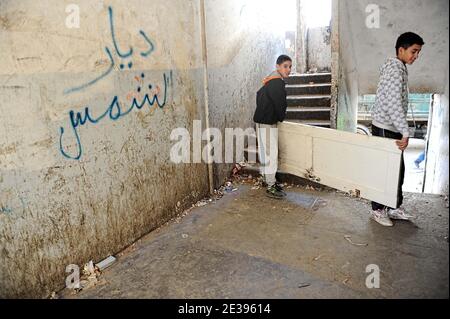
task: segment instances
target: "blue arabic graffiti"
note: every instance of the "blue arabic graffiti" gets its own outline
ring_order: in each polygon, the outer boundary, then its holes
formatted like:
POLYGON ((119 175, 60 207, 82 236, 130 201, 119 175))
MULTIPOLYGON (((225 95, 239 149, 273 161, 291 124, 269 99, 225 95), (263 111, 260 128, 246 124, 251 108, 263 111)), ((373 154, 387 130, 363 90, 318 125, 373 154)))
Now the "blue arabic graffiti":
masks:
MULTIPOLYGON (((65 133, 65 129, 60 126, 60 141, 59 145, 61 154, 68 159, 78 160, 81 158, 83 151, 82 143, 77 128, 86 125, 88 122, 92 124, 97 124, 108 116, 111 120, 116 121, 129 114, 135 109, 140 110, 146 105, 150 107, 154 106, 156 104, 161 109, 166 105, 168 94, 168 88, 172 81, 172 73, 170 70, 169 74, 163 73, 164 89, 163 87, 164 94, 163 99, 161 102, 158 93, 152 94, 145 94, 143 98, 139 101, 134 97, 130 106, 127 110, 123 111, 117 95, 113 97, 111 102, 105 112, 98 117, 94 117, 91 112, 88 106, 81 112, 76 112, 72 110, 69 112, 70 126, 72 129, 74 137, 76 141, 77 150, 75 154, 70 154, 66 152, 63 143, 63 136, 65 133)), ((149 85, 149 89, 152 89, 152 85, 149 85)), ((142 88, 138 88, 138 92, 140 92, 142 88)), ((144 78, 144 73, 140 76, 144 78)))
MULTIPOLYGON (((82 90, 95 84, 104 78, 109 75, 116 65, 110 48, 106 46, 105 51, 110 62, 110 66, 104 73, 90 81, 84 84, 71 88, 64 90, 64 94, 68 94, 82 90)), ((132 56, 134 51, 132 47, 129 48, 128 52, 125 53, 120 50, 116 36, 114 24, 114 20, 113 11, 112 7, 108 7, 109 19, 109 23, 113 46, 116 53, 119 58, 123 59, 128 58, 132 56)), ((139 33, 149 47, 146 51, 140 53, 141 57, 147 58, 155 49, 155 45, 146 34, 143 30, 139 30, 139 33)), ((124 70, 125 64, 120 62, 119 68, 124 70)), ((128 68, 131 69, 134 63, 130 61, 128 64, 128 68)))

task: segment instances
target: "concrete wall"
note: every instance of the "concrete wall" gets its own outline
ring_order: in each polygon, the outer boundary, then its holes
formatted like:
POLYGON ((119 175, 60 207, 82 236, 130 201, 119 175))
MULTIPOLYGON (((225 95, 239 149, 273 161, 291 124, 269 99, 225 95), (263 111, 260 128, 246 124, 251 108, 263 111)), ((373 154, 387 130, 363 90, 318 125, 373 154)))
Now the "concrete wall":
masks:
MULTIPOLYGON (((66 28, 66 19, 72 23, 72 7, 66 14, 67 1, 48 0, 39 1, 0 1, 0 207, 0 297, 44 297, 64 286, 66 266, 70 264, 82 265, 90 260, 96 262, 119 251, 207 194, 208 190, 208 170, 205 164, 171 164, 170 151, 175 141, 169 141, 173 128, 187 128, 192 132, 193 120, 201 120, 205 129, 205 95, 209 98, 211 127, 252 127, 252 117, 255 106, 255 95, 263 77, 273 69, 277 55, 283 53, 284 35, 272 18, 275 6, 271 0, 264 4, 254 1, 206 1, 206 19, 209 91, 205 91, 205 73, 202 47, 201 0, 191 0, 77 1, 80 11, 80 28, 66 28)), ((216 187, 229 172, 229 165, 216 166, 216 187)))
POLYGON ((296 73, 306 73, 307 69, 307 29, 304 14, 304 0, 297 0, 297 25, 296 48, 296 73))
POLYGON ((308 29, 307 34, 307 60, 308 70, 314 73, 319 72, 331 72, 331 33, 330 27, 320 27, 308 29))
MULTIPOLYGON (((336 125, 337 129, 353 132, 356 132, 356 124, 358 100, 359 83, 358 78, 358 69, 355 46, 354 35, 353 37, 354 30, 352 29, 350 11, 348 7, 349 1, 338 0, 337 9, 338 7, 338 39, 339 45, 334 46, 333 51, 337 51, 339 54, 337 58, 335 57, 338 61, 337 65, 339 69, 338 81, 338 95, 337 99, 338 105, 336 112, 337 114, 336 125)), ((335 13, 332 18, 336 18, 335 13)))
MULTIPOLYGON (((256 93, 262 84, 262 79, 275 69, 276 59, 281 54, 285 54, 284 47, 285 30, 281 30, 273 15, 279 8, 279 3, 268 0, 261 1, 247 0, 208 0, 206 4, 206 30, 208 50, 208 71, 210 127, 219 128, 223 133, 225 128, 248 128, 254 126, 253 116, 256 105, 256 93)), ((229 164, 214 165, 214 183, 217 188, 229 174, 231 169, 229 164)))
POLYGON ((445 71, 448 67, 448 1, 444 0, 383 0, 375 2, 379 6, 380 28, 368 28, 365 21, 369 15, 366 11, 367 6, 374 2, 369 0, 354 1, 350 0, 339 0, 341 71, 343 75, 341 81, 346 81, 346 90, 340 92, 341 101, 348 100, 348 104, 339 105, 338 127, 348 130, 353 130, 356 123, 350 124, 355 118, 357 103, 354 99, 358 95, 375 93, 379 76, 379 70, 387 57, 395 56, 395 43, 398 36, 403 32, 412 31, 421 35, 426 43, 419 59, 413 66, 409 66, 409 77, 410 91, 417 93, 444 93, 446 77, 445 71))
POLYGON ((431 121, 430 135, 428 141, 428 149, 426 163, 425 193, 440 194, 449 194, 449 81, 447 77, 445 93, 441 95, 435 95, 435 101, 431 121))
POLYGON ((376 89, 379 73, 379 69, 387 57, 395 56, 395 41, 401 33, 409 31, 415 32, 422 36, 426 43, 419 59, 413 66, 409 66, 410 74, 409 78, 410 90, 417 93, 444 92, 446 78, 445 71, 448 65, 448 46, 449 28, 448 24, 449 2, 445 0, 381 0, 376 2, 380 10, 380 28, 374 28, 370 29, 366 27, 366 19, 369 14, 366 10, 367 6, 375 2, 368 0, 355 1, 347 0, 339 0, 346 3, 345 11, 340 13, 346 15, 352 33, 350 38, 355 54, 359 86, 359 94, 374 93, 376 89))
POLYGON ((90 260, 98 261, 119 251, 207 194, 207 170, 204 164, 175 165, 170 162, 170 132, 175 127, 191 127, 193 120, 203 118, 203 82, 201 64, 199 1, 171 0, 133 1, 76 1, 80 8, 80 29, 65 27, 67 0, 28 1, 1 1, 0 10, 0 211, 0 297, 43 297, 64 286, 65 267, 70 264, 82 265, 90 260), (69 111, 79 112, 84 120, 86 106, 96 123, 88 122, 76 128, 80 139, 78 143, 71 126, 69 111), (147 93, 150 97, 141 110, 135 108, 128 114, 122 114, 131 108, 134 96, 141 103, 147 93), (112 6, 117 47, 115 50, 108 14, 108 5, 112 6), (114 101, 117 96, 122 112, 121 117, 114 101), (131 47, 134 52, 127 57, 123 57, 131 47), (114 67, 106 51, 105 47, 110 51, 114 67), (153 102, 155 94, 159 99, 159 104, 153 102))

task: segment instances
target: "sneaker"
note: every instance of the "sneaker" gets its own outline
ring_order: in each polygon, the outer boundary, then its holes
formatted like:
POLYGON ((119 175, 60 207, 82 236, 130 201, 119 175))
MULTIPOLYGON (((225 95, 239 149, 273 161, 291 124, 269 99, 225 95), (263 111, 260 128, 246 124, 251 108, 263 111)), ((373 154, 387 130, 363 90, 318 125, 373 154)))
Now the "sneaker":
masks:
POLYGON ((384 226, 388 227, 392 227, 393 225, 393 223, 391 219, 390 219, 386 210, 372 210, 371 215, 370 217, 375 221, 384 226))
POLYGON ((280 192, 284 194, 282 195, 286 195, 286 191, 285 193, 284 188, 282 184, 277 182, 274 185, 275 189, 280 192))
POLYGON ((269 197, 276 199, 282 199, 286 196, 283 193, 276 189, 275 185, 271 186, 272 187, 267 188, 266 195, 269 197))
POLYGON ((403 208, 399 208, 394 210, 390 209, 388 212, 389 219, 390 218, 396 220, 403 220, 407 221, 414 217, 408 214, 407 214, 403 208))

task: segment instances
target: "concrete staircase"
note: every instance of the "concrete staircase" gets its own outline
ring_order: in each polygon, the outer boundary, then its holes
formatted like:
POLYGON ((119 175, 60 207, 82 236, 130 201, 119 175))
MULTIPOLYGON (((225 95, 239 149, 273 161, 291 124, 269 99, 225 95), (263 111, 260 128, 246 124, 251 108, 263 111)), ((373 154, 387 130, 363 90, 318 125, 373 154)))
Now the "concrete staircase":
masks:
POLYGON ((318 73, 314 74, 293 74, 287 81, 286 89, 288 94, 287 99, 288 105, 286 121, 329 128, 331 125, 330 119, 331 93, 331 73, 318 73))
MULTIPOLYGON (((295 74, 290 76, 286 81, 287 99, 288 105, 286 119, 287 122, 295 122, 303 124, 329 128, 331 127, 331 73, 316 73, 314 74, 295 74)), ((257 148, 246 147, 244 156, 248 160, 250 155, 257 156, 257 148)), ((252 142, 256 141, 256 136, 251 136, 252 142)))

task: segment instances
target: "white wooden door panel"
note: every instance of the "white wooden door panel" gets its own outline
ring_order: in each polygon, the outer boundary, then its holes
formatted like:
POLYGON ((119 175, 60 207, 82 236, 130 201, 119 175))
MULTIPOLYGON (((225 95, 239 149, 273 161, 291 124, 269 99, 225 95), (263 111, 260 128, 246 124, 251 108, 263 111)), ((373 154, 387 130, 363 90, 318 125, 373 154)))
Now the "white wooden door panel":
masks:
POLYGON ((397 207, 397 190, 400 170, 401 152, 397 147, 394 140, 356 134, 330 129, 309 126, 286 122, 279 125, 279 167, 281 171, 298 176, 312 179, 323 185, 347 192, 351 191, 363 198, 369 199, 391 207, 397 207))

